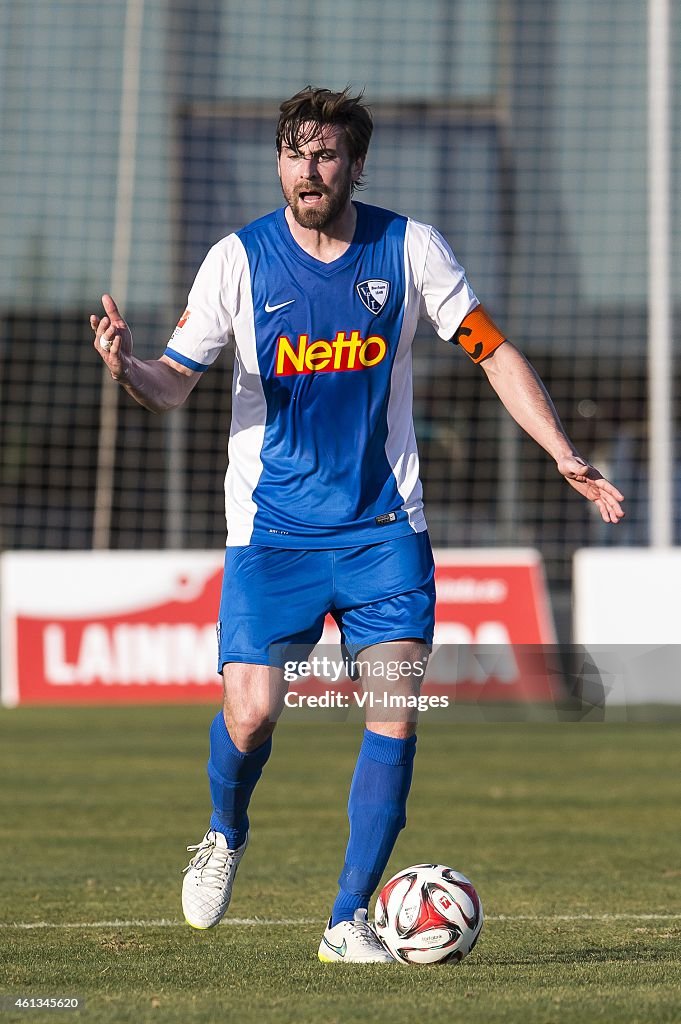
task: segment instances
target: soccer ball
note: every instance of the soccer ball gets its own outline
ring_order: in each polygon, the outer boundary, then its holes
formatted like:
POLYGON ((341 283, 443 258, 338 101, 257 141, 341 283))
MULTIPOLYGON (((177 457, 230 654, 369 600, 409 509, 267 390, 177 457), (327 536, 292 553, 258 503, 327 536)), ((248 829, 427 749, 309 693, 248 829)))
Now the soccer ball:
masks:
POLYGON ((409 964, 459 963, 476 945, 483 924, 483 912, 480 900, 472 883, 462 874, 447 866, 432 864, 419 864, 400 871, 387 882, 379 894, 375 909, 375 928, 379 937, 396 960, 409 964))

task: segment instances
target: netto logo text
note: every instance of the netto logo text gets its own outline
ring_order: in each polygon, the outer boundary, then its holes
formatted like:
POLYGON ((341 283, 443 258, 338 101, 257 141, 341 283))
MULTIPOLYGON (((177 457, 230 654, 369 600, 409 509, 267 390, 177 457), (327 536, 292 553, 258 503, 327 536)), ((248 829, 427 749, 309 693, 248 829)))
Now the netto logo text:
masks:
POLYGON ((298 335, 297 349, 289 338, 282 335, 278 340, 275 363, 275 375, 283 376, 366 369, 375 366, 385 358, 387 351, 387 341, 379 335, 373 335, 363 340, 358 329, 351 332, 339 331, 332 340, 319 339, 311 342, 307 334, 298 335))

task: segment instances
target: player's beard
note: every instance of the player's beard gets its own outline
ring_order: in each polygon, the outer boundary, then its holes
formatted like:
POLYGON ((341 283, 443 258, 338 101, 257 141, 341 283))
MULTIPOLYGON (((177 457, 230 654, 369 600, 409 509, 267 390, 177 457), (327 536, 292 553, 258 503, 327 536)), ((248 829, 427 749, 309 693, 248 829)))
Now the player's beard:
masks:
POLYGON ((298 224, 305 228, 323 231, 342 213, 350 199, 352 192, 352 178, 349 168, 347 177, 338 183, 333 191, 322 185, 310 183, 304 183, 294 187, 288 195, 282 186, 282 190, 294 217, 298 224), (306 192, 318 192, 323 196, 322 201, 315 208, 307 208, 300 198, 300 194, 306 192))

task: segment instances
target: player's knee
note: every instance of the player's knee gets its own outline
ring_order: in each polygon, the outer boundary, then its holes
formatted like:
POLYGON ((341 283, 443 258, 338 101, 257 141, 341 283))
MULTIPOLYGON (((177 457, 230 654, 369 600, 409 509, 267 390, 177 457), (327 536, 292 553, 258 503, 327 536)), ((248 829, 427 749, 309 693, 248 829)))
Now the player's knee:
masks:
POLYGON ((243 751, 252 750, 267 740, 272 733, 281 710, 281 697, 277 684, 277 680, 266 666, 232 664, 223 666, 224 692, 224 716, 229 734, 237 748, 243 751))
POLYGON ((244 752, 252 750, 264 743, 273 733, 276 722, 270 707, 265 704, 260 705, 249 703, 236 707, 232 704, 225 706, 224 712, 227 729, 232 741, 238 749, 244 752))
POLYGON ((241 709, 238 714, 225 713, 225 718, 229 734, 233 742, 238 749, 244 752, 252 750, 264 743, 274 731, 275 723, 267 711, 263 709, 241 709))

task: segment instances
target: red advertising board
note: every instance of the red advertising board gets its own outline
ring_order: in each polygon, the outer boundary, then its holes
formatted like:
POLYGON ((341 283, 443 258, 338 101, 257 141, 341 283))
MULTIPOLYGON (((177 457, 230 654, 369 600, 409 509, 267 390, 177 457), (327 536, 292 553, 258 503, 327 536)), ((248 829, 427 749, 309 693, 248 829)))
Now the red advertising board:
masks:
MULTIPOLYGON (((223 554, 214 552, 9 552, 2 555, 2 699, 4 704, 178 702, 219 701, 221 689, 216 667, 215 619, 219 602, 223 554)), ((436 551, 438 604, 435 643, 424 692, 455 692, 455 699, 521 700, 550 698, 552 688, 546 673, 527 663, 526 645, 553 644, 554 636, 540 558, 535 551, 442 551, 436 551)), ((335 627, 329 618, 323 641, 333 644, 335 627)))
POLYGON ((475 700, 503 701, 514 700, 546 700, 555 696, 553 688, 555 681, 542 649, 556 644, 556 640, 541 556, 532 549, 482 549, 473 551, 436 550, 436 587, 437 595, 435 645, 427 677, 431 692, 454 687, 456 701, 475 700))

